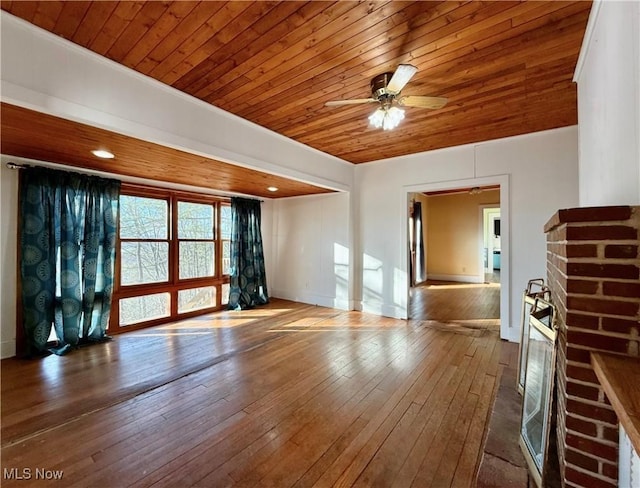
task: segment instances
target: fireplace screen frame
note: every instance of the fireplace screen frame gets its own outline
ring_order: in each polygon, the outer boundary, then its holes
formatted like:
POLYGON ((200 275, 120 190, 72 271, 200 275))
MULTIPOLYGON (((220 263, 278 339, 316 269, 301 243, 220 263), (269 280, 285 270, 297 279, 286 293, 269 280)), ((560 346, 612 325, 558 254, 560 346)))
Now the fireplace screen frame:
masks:
POLYGON ((547 302, 550 298, 550 290, 546 286, 543 278, 529 280, 526 288, 523 294, 521 317, 520 337, 519 348, 517 378, 517 389, 519 394, 523 394, 526 372, 526 366, 529 336, 529 327, 531 311, 544 306, 542 303, 536 301, 536 299, 541 298, 547 302))
POLYGON ((526 371, 521 414, 521 423, 519 444, 526 460, 531 474, 537 486, 541 488, 546 468, 553 407, 553 390, 555 381, 557 332, 555 325, 556 310, 551 303, 539 298, 534 300, 529 321, 529 346, 527 350, 526 371))

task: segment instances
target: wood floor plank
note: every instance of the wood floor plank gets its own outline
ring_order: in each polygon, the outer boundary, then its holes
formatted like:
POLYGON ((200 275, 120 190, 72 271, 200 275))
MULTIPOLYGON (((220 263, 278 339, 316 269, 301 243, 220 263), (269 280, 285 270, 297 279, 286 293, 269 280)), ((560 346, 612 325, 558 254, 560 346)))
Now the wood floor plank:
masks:
POLYGON ((466 373, 471 361, 469 357, 465 355, 465 361, 459 366, 449 365, 439 385, 438 392, 424 410, 424 414, 419 417, 413 427, 419 433, 395 478, 390 486, 403 487, 410 486, 420 469, 426 454, 434 441, 442 420, 448 411, 455 392, 462 378, 466 373))
POLYGON ((302 475, 315 459, 323 454, 324 447, 339 435, 340 427, 335 428, 336 425, 349 425, 360 412, 367 407, 372 397, 380 399, 386 396, 384 391, 380 389, 381 379, 390 375, 382 375, 382 370, 358 390, 351 385, 351 396, 348 401, 333 414, 329 416, 324 412, 306 425, 303 430, 299 431, 292 440, 298 447, 285 459, 278 458, 274 459, 276 465, 270 473, 267 485, 273 484, 273 479, 279 480, 276 486, 281 486, 286 478, 290 481, 297 481, 297 477, 302 475), (296 458, 296 462, 289 462, 289 458, 296 458), (313 445, 309 443, 308 439, 314 439, 313 445), (279 472, 278 477, 273 473, 279 472), (292 470, 293 465, 296 469, 292 470))
POLYGON ((469 426, 469 431, 459 458, 456 470, 451 485, 453 487, 463 488, 471 486, 481 458, 481 447, 484 441, 491 406, 493 403, 496 384, 496 377, 489 375, 485 375, 478 401, 469 426))
MULTIPOLYGON (((470 486, 474 478, 499 375, 511 357, 501 357, 497 327, 465 322, 487 320, 494 306, 485 304, 479 312, 467 303, 463 290, 454 296, 461 304, 442 302, 444 322, 423 316, 404 321, 277 300, 263 309, 238 313, 224 312, 117 336, 112 342, 81 349, 65 357, 50 357, 35 361, 2 361, 2 468, 39 468, 64 470, 65 487, 253 486, 257 487, 446 486, 470 486)), ((475 288, 465 295, 470 303, 495 300, 494 289, 485 294, 475 288)), ((22 486, 18 479, 4 479, 3 487, 22 486)), ((55 480, 42 480, 42 486, 56 486, 55 480)))
POLYGON ((444 455, 433 480, 432 486, 446 486, 450 485, 455 473, 456 467, 466 439, 474 411, 478 402, 478 395, 467 393, 463 406, 446 445, 446 455, 444 455))
MULTIPOLYGON (((260 421, 257 426, 251 424, 246 427, 249 431, 241 430, 233 434, 230 443, 223 443, 225 453, 213 454, 219 451, 219 446, 215 445, 208 448, 197 454, 196 458, 190 459, 184 458, 176 459, 172 462, 183 464, 188 463, 190 467, 189 472, 191 478, 196 478, 205 470, 217 466, 210 463, 200 463, 201 460, 212 456, 216 458, 216 463, 221 461, 224 462, 224 456, 237 447, 242 445, 253 434, 251 429, 256 428, 261 429, 264 427, 260 421)), ((258 420, 262 415, 266 416, 265 422, 275 428, 275 424, 271 425, 272 420, 268 418, 272 413, 274 408, 278 414, 278 409, 286 408, 288 412, 291 407, 295 411, 300 405, 291 406, 286 400, 287 395, 292 396, 298 395, 300 391, 300 387, 291 388, 281 396, 277 405, 265 405, 262 411, 253 412, 258 420)), ((321 367, 320 369, 305 377, 304 381, 307 385, 311 385, 319 379, 323 379, 325 372, 321 367), (321 376, 315 377, 316 372, 321 376)), ((171 474, 165 475, 166 467, 153 475, 162 479, 162 485, 169 485, 174 481, 171 474)), ((188 454, 188 456, 194 455, 193 451, 188 454)))
POLYGON ((428 367, 421 361, 419 369, 411 371, 404 381, 397 387, 393 394, 366 428, 343 453, 334 465, 331 470, 327 471, 320 481, 320 485, 351 486, 356 480, 369 461, 398 420, 409 406, 412 399, 410 392, 413 388, 419 389, 421 385, 417 385, 416 381, 423 369, 428 367))
MULTIPOLYGON (((448 406, 446 413, 442 416, 440 424, 435 435, 431 439, 431 444, 425 454, 422 464, 416 476, 413 481, 412 486, 419 487, 438 486, 432 482, 443 457, 448 450, 448 445, 457 424, 459 424, 465 400, 469 394, 469 389, 474 376, 467 369, 464 375, 458 384, 451 402, 448 406)), ((465 356, 470 362, 473 358, 465 356)))
MULTIPOLYGON (((425 372, 425 378, 421 378, 423 385, 414 397, 410 406, 368 465, 357 481, 356 485, 369 486, 390 486, 419 436, 422 427, 430 416, 432 404, 428 400, 443 394, 456 368, 450 365, 448 369, 444 368, 442 358, 438 357, 432 364, 431 368, 425 372)), ((451 347, 442 347, 444 358, 451 353, 451 347)))

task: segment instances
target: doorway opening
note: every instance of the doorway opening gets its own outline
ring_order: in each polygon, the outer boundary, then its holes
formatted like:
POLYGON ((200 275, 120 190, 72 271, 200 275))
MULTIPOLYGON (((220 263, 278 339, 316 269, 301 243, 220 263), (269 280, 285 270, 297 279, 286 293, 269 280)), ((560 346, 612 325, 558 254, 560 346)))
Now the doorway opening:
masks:
POLYGON ((484 283, 500 283, 501 257, 501 229, 500 208, 493 205, 480 205, 482 229, 481 228, 482 238, 481 258, 483 263, 484 271, 484 283))
POLYGON ((480 335, 489 331, 500 332, 503 300, 501 291, 503 254, 502 238, 501 193, 500 184, 487 184, 482 186, 436 189, 408 193, 408 242, 409 290, 408 315, 409 319, 425 321, 431 326, 476 335, 480 335))

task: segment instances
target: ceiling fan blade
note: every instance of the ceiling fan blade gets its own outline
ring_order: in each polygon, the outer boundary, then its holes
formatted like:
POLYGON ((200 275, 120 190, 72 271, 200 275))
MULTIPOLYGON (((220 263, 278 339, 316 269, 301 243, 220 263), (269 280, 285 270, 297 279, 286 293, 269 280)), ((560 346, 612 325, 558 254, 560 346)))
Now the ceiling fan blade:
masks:
POLYGON ((394 73, 386 88, 387 92, 394 94, 396 94, 400 92, 417 71, 417 67, 409 64, 400 64, 394 73))
POLYGON ((324 104, 328 107, 336 106, 351 105, 368 103, 377 102, 377 100, 372 98, 368 98, 366 99, 355 99, 347 100, 329 101, 324 104))
POLYGON ((403 96, 398 99, 398 103, 403 106, 425 108, 434 109, 438 109, 444 107, 448 101, 448 99, 443 97, 419 96, 403 96))

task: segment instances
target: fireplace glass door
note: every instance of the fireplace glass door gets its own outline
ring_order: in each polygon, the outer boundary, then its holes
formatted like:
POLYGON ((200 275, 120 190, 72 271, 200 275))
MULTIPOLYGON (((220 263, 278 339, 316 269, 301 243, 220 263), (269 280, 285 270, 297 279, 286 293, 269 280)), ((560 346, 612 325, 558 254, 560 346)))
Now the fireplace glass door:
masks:
POLYGON ((530 316, 527 357, 522 412, 520 444, 534 479, 540 487, 542 482, 549 436, 552 404, 552 394, 555 371, 555 353, 556 332, 553 326, 554 309, 549 303, 542 300, 537 300, 532 306, 534 310, 530 316))

